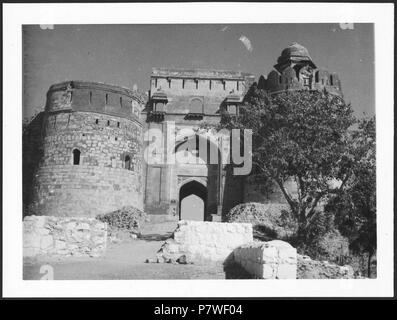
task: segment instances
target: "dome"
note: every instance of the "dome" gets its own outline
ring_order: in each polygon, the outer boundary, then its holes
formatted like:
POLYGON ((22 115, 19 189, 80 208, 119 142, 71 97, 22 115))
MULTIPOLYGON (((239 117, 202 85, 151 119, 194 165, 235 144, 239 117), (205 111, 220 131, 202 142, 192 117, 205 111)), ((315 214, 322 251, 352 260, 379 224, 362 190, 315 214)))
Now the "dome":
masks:
POLYGON ((303 46, 295 42, 288 47, 283 50, 280 58, 284 58, 297 57, 308 58, 311 60, 308 50, 303 46))
POLYGON ((283 50, 280 56, 277 60, 277 64, 274 67, 280 72, 284 69, 287 64, 288 66, 291 62, 298 63, 306 63, 310 65, 311 67, 315 69, 316 67, 311 58, 307 49, 303 46, 295 42, 288 47, 283 50))

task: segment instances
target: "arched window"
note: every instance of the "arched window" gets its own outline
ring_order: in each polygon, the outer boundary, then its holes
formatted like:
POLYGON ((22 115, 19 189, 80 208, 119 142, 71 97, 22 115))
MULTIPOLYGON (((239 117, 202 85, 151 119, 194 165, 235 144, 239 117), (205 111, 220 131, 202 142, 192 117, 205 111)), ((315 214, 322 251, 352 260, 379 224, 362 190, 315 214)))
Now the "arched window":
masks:
POLYGON ((131 157, 128 155, 126 155, 124 159, 124 168, 128 170, 131 170, 131 157))
POLYGON ((78 149, 74 149, 73 152, 73 165, 79 165, 80 163, 80 155, 81 153, 78 149))
POLYGON ((315 74, 315 82, 318 83, 319 81, 319 74, 318 70, 315 74))
POLYGON ((197 98, 193 98, 190 102, 189 108, 189 112, 191 113, 195 113, 199 114, 203 113, 203 101, 201 99, 197 98))

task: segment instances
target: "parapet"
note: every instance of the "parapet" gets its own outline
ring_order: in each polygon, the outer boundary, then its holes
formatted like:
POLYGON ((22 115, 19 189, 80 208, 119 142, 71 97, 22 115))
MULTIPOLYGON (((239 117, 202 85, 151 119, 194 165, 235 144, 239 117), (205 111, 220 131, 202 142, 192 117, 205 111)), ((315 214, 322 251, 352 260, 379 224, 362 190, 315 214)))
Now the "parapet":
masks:
POLYGON ((238 71, 213 70, 203 69, 183 69, 161 68, 152 68, 152 77, 178 78, 199 79, 216 79, 223 80, 221 79, 228 80, 243 80, 249 78, 254 78, 251 74, 238 71))
POLYGON ((46 111, 52 113, 56 112, 75 111, 93 112, 111 115, 139 121, 140 113, 145 103, 145 98, 141 93, 125 88, 113 85, 95 82, 77 81, 67 81, 61 83, 55 84, 50 87, 47 93, 46 111))

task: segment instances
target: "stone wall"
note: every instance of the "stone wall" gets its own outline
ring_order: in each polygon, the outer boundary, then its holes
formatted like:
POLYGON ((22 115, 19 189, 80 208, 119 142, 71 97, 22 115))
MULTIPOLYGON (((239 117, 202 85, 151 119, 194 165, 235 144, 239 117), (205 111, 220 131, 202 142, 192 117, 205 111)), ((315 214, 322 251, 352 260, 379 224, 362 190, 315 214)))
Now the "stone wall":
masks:
POLYGON ((166 262, 170 260, 176 260, 185 255, 188 260, 193 262, 200 261, 223 261, 230 256, 234 249, 248 242, 253 241, 253 233, 251 224, 241 223, 228 223, 189 221, 181 220, 178 224, 177 228, 170 239, 165 242, 157 254, 157 258, 159 262, 166 262))
POLYGON ((107 224, 91 218, 64 218, 49 216, 26 216, 23 222, 23 257, 33 257, 37 255, 58 256, 75 256, 79 257, 84 256, 97 257, 103 254, 106 248, 107 234, 107 224))
MULTIPOLYGON (((142 143, 142 124, 139 119, 142 101, 135 99, 135 93, 123 88, 101 84, 78 82, 68 82, 52 86, 47 95, 46 109, 43 119, 41 137, 41 158, 35 166, 32 182, 28 181, 24 192, 27 196, 26 214, 65 216, 91 216, 116 210, 123 206, 132 206, 143 210, 142 143)), ((32 158, 32 150, 24 148, 24 159, 32 158)))
POLYGON ((35 214, 60 216, 83 217, 94 217, 98 214, 107 213, 119 209, 124 206, 134 206, 142 211, 142 192, 140 187, 141 177, 133 172, 123 169, 91 166, 85 165, 78 166, 70 165, 54 165, 50 166, 43 166, 37 171, 34 189, 34 201, 29 208, 29 212, 35 214))
POLYGON ((251 242, 237 248, 233 251, 233 260, 250 274, 253 278, 266 279, 296 279, 297 275, 297 256, 296 249, 286 242, 277 240, 266 242, 251 242))

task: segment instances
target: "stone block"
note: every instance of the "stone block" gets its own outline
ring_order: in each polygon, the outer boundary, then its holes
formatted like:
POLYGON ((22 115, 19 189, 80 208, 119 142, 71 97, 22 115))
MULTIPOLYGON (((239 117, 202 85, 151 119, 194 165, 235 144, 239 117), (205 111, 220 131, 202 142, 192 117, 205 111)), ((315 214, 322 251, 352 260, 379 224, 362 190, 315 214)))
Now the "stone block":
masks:
POLYGON ((278 241, 262 242, 251 242, 243 245, 237 248, 233 251, 233 260, 244 268, 247 272, 251 274, 253 278, 270 279, 296 279, 297 275, 297 258, 296 249, 289 244, 276 240, 278 241))
POLYGON ((187 221, 182 220, 178 224, 177 228, 174 232, 172 237, 174 242, 168 240, 163 244, 158 253, 160 255, 177 259, 183 254, 191 256, 194 261, 204 260, 215 261, 224 261, 233 251, 237 247, 245 243, 253 241, 253 233, 251 224, 213 222, 187 221))

